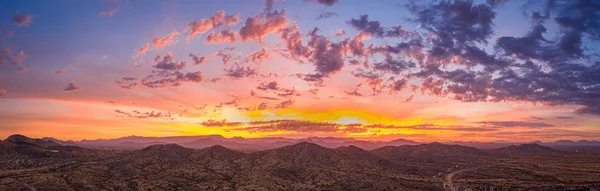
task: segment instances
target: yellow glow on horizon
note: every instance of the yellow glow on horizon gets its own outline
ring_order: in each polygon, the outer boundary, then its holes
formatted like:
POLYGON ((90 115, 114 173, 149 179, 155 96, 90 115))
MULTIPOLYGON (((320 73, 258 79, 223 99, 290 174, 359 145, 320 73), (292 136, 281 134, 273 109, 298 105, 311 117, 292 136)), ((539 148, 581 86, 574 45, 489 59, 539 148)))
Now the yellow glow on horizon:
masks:
POLYGON ((282 109, 280 110, 270 111, 266 110, 246 112, 244 115, 253 121, 261 121, 283 119, 300 120, 318 122, 330 122, 334 123, 342 119, 350 119, 363 122, 365 124, 379 124, 386 125, 405 126, 425 124, 442 125, 449 125, 456 124, 456 121, 439 119, 434 121, 422 118, 395 118, 392 116, 385 116, 381 114, 377 114, 366 112, 367 111, 351 110, 347 109, 343 110, 315 111, 307 110, 282 109))

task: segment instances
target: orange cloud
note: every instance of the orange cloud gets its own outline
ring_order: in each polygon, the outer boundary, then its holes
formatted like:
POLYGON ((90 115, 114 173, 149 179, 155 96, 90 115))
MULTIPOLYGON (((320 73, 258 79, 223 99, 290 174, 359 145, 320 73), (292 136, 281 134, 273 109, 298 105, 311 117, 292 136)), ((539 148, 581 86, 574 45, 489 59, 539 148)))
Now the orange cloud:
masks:
POLYGON ((288 18, 285 15, 285 10, 280 11, 276 11, 269 13, 265 14, 261 14, 255 17, 248 17, 245 22, 244 26, 240 29, 239 34, 243 41, 251 40, 255 40, 261 42, 263 37, 269 34, 275 33, 279 31, 287 26, 289 22, 288 18))
POLYGON ((163 48, 169 45, 174 45, 178 43, 178 40, 176 39, 180 32, 174 31, 168 35, 162 38, 157 38, 153 39, 152 43, 154 47, 159 48, 163 48))

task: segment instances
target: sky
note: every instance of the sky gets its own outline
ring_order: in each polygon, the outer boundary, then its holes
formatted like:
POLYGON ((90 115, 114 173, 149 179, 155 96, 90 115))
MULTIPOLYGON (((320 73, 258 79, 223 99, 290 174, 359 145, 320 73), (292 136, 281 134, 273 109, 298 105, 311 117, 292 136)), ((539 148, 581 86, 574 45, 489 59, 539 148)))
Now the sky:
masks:
POLYGON ((108 0, 16 1, 8 0, 0 8, 0 139, 16 134, 74 140, 115 138, 132 135, 143 136, 181 136, 219 134, 228 137, 256 138, 261 137, 345 137, 367 140, 387 141, 400 138, 418 141, 511 141, 600 140, 600 65, 598 52, 600 36, 600 3, 593 1, 518 1, 500 0, 412 1, 382 0, 365 1, 343 0, 229 0, 207 1, 183 0, 108 0))

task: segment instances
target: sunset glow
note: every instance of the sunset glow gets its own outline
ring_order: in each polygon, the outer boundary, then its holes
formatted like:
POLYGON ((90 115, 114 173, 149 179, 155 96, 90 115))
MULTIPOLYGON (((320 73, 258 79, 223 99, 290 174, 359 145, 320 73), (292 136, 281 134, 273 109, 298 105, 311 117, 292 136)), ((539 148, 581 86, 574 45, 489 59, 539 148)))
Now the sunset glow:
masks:
MULTIPOLYGON (((575 30, 566 24, 535 20, 533 15, 544 11, 544 6, 524 5, 520 0, 500 4, 485 4, 492 1, 476 1, 465 10, 459 5, 430 6, 393 0, 361 1, 282 0, 268 1, 137 1, 115 0, 110 1, 10 1, 0 9, 0 140, 15 134, 71 140, 116 138, 127 136, 182 136, 218 134, 228 138, 284 137, 289 138, 324 137, 349 137, 361 140, 388 141, 400 138, 426 142, 441 141, 514 141, 597 140, 600 136, 600 63, 598 59, 598 30, 581 30, 572 44, 566 36, 575 30), (463 28, 445 27, 448 22, 459 22, 463 28), (439 14, 428 14, 431 8, 439 14)), ((560 10, 551 10, 554 16, 560 16, 560 10)))

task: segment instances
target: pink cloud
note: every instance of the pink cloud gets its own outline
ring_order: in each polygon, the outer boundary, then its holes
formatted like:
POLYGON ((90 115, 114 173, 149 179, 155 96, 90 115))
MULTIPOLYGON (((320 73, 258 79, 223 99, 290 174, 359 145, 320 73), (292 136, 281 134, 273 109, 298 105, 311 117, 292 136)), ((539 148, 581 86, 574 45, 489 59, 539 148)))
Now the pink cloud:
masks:
POLYGON ((210 19, 202 19, 198 21, 193 21, 187 24, 187 28, 192 29, 186 38, 188 40, 194 39, 195 35, 201 35, 207 32, 212 29, 216 29, 225 26, 229 27, 230 26, 239 23, 240 14, 232 15, 225 15, 225 11, 221 10, 215 13, 210 19))
POLYGON ((275 33, 285 28, 289 24, 289 19, 285 15, 285 9, 279 12, 275 11, 271 13, 261 14, 255 17, 248 17, 243 27, 240 29, 239 34, 242 38, 242 41, 253 40, 262 41, 263 37, 269 34, 275 33))
POLYGON ((4 47, 0 49, 0 65, 9 64, 15 65, 17 68, 19 72, 24 72, 28 70, 24 65, 23 67, 23 62, 26 58, 26 54, 22 51, 12 54, 12 50, 8 47, 4 47))
POLYGON ((147 52, 149 48, 149 44, 147 43, 145 44, 140 48, 139 48, 137 52, 139 55, 143 55, 147 52))
POLYGON ((204 19, 197 21, 195 21, 188 23, 188 27, 191 28, 191 31, 187 37, 188 40, 193 39, 196 35, 200 35, 205 33, 209 30, 212 29, 212 21, 204 19))
POLYGON ((32 21, 32 16, 28 14, 23 15, 18 12, 20 11, 15 11, 14 14, 14 19, 13 19, 17 26, 28 26, 32 21))
POLYGON ((117 109, 113 111, 118 114, 119 117, 127 117, 139 119, 145 119, 152 118, 157 119, 172 120, 175 118, 171 117, 174 115, 170 112, 157 112, 153 111, 147 112, 141 112, 137 110, 133 110, 132 112, 128 112, 122 111, 117 109))
POLYGON ((226 26, 229 27, 233 25, 235 25, 239 23, 240 19, 240 14, 234 14, 236 15, 231 15, 225 16, 224 21, 226 26))
POLYGON ((251 55, 252 59, 253 62, 258 63, 262 63, 262 61, 270 58, 270 56, 268 52, 267 52, 265 48, 262 49, 262 50, 251 55))
POLYGON ((307 57, 311 54, 311 50, 307 47, 302 44, 302 34, 299 30, 299 26, 297 25, 293 25, 282 30, 281 33, 281 38, 285 43, 286 49, 288 50, 292 57, 307 57))
POLYGON ((178 40, 175 38, 180 34, 176 31, 172 31, 168 36, 161 38, 154 38, 152 42, 154 47, 159 48, 163 48, 169 45, 174 45, 178 43, 178 40))
POLYGON ((205 57, 207 56, 200 56, 190 53, 189 55, 192 59, 194 61, 194 65, 199 65, 205 63, 207 58, 205 57))
POLYGON ((0 89, 0 97, 3 97, 7 95, 7 91, 4 89, 0 89))
POLYGON ((115 8, 107 9, 103 9, 99 11, 99 15, 104 16, 111 16, 117 12, 118 12, 120 8, 118 7, 113 7, 115 8))
POLYGON ((338 29, 335 34, 335 36, 342 36, 346 35, 346 31, 343 29, 338 29))
POLYGON ((222 32, 216 33, 212 32, 208 35, 206 39, 206 43, 211 44, 216 44, 223 43, 227 41, 234 43, 236 42, 237 34, 234 32, 224 31, 220 31, 222 32))

